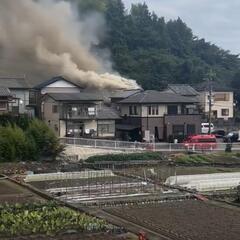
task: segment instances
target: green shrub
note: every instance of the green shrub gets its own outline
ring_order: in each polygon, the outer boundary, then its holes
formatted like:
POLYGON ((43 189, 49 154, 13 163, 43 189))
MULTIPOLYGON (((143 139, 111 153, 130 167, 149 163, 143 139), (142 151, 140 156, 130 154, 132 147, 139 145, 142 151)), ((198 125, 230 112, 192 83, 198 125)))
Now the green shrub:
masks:
POLYGON ((62 150, 63 152, 63 146, 61 146, 59 141, 52 130, 42 121, 35 119, 30 124, 28 129, 27 130, 26 134, 28 138, 33 139, 36 145, 38 155, 40 156, 47 157, 51 157, 55 158, 62 150))
POLYGON ((14 161, 18 161, 37 160, 41 157, 45 157, 55 159, 58 154, 64 150, 64 147, 60 144, 58 139, 52 131, 48 127, 45 123, 39 120, 33 120, 25 131, 19 127, 15 124, 12 125, 10 124, 0 127, 0 162, 14 161))
POLYGON ((133 160, 137 161, 137 160, 141 161, 146 160, 161 160, 163 159, 163 155, 159 152, 142 152, 144 153, 139 153, 121 154, 107 154, 109 155, 94 156, 90 157, 85 161, 91 163, 105 161, 129 161, 133 160))

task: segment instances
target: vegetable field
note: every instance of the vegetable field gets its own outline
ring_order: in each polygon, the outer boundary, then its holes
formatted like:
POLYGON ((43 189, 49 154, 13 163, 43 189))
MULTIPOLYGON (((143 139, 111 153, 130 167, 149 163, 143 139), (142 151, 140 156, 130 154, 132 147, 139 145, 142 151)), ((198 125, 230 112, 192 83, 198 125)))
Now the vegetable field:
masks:
POLYGON ((85 214, 76 212, 68 208, 59 206, 54 203, 49 203, 47 204, 30 204, 0 205, 0 237, 13 236, 23 236, 35 234, 42 234, 50 236, 69 230, 74 230, 78 232, 104 232, 111 227, 105 221, 89 216, 85 214))
POLYGON ((173 240, 239 240, 240 232, 240 213, 239 209, 230 209, 194 200, 190 200, 188 201, 182 201, 168 202, 157 204, 153 204, 137 206, 129 206, 110 209, 106 209, 107 212, 139 225, 168 237, 173 240))

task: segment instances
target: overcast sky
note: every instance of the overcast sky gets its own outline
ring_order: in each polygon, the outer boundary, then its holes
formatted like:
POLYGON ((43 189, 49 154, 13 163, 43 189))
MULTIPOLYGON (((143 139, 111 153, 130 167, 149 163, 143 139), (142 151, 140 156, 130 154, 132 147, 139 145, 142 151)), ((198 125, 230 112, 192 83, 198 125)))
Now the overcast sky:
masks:
MULTIPOLYGON (((159 16, 163 16, 167 19, 175 19, 179 16, 193 31, 194 35, 207 40, 213 43, 226 50, 230 50, 232 53, 236 54, 240 53, 240 26, 239 22, 240 16, 240 0, 145 0, 150 10, 156 12, 159 16)), ((142 0, 123 0, 128 9, 132 3, 145 2, 142 0)))

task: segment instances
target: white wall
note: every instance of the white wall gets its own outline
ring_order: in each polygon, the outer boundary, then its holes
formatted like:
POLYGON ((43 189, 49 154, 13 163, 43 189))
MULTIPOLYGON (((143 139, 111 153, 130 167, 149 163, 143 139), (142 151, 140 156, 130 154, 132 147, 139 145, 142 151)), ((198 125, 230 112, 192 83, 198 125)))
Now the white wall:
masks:
MULTIPOLYGON (((234 96, 233 92, 213 92, 213 100, 212 111, 217 111, 217 118, 222 118, 226 120, 227 120, 234 117, 234 96), (215 101, 214 96, 217 94, 229 94, 229 100, 227 101, 215 101), (227 116, 223 116, 222 113, 222 109, 229 109, 229 115, 227 116)), ((200 97, 201 99, 201 103, 203 107, 205 113, 208 113, 209 111, 209 107, 208 92, 202 92, 200 97)))
POLYGON ((50 84, 41 90, 41 94, 52 93, 57 93, 59 92, 64 93, 62 92, 69 93, 79 93, 81 89, 76 86, 75 85, 63 80, 60 80, 54 83, 50 84))

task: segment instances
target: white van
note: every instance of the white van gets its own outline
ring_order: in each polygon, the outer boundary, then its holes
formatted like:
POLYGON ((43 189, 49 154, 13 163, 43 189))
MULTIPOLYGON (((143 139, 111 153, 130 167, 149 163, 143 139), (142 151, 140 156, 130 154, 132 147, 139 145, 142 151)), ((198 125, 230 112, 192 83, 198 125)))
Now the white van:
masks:
MULTIPOLYGON (((204 134, 208 134, 209 132, 209 123, 201 123, 201 133, 204 134)), ((211 132, 214 130, 214 126, 212 122, 211 124, 211 130, 210 128, 211 132)))

